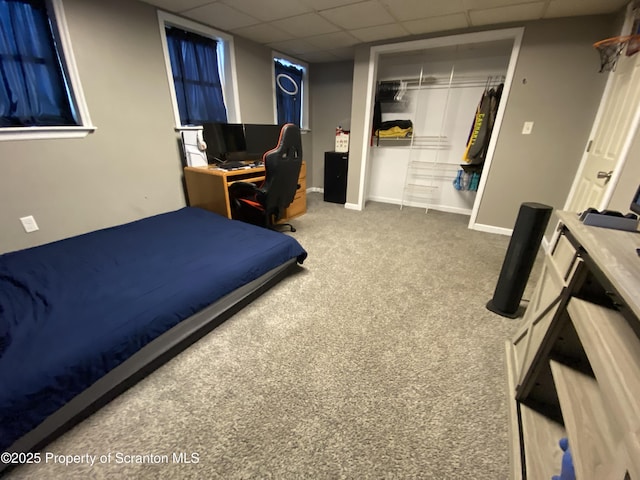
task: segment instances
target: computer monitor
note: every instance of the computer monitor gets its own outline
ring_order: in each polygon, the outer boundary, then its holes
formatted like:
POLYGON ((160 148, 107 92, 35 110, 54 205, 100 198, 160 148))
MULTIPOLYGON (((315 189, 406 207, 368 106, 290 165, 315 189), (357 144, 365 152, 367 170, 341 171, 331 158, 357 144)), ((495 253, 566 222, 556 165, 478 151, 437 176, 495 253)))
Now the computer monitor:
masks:
POLYGON ((245 124, 244 127, 247 152, 249 159, 256 160, 261 160, 264 153, 276 147, 278 143, 281 129, 281 125, 271 124, 245 124))
POLYGON ((227 161, 242 160, 247 158, 247 147, 244 132, 244 128, 243 124, 222 123, 203 123, 203 138, 207 146, 207 153, 208 163, 213 164, 219 164, 227 161))
POLYGON ((640 186, 639 186, 636 192, 630 205, 630 210, 640 216, 640 186))

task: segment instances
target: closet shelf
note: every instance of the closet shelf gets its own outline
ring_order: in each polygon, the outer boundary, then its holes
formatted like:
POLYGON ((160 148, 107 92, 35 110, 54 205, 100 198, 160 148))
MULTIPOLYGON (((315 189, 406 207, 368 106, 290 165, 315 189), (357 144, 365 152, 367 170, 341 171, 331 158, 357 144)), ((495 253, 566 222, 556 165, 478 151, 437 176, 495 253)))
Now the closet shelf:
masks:
POLYGON ((440 136, 425 136, 413 135, 415 136, 395 137, 375 137, 377 141, 377 146, 380 146, 385 143, 394 144, 394 148, 399 147, 409 147, 417 149, 447 150, 451 148, 451 146, 446 136, 438 137, 440 136))

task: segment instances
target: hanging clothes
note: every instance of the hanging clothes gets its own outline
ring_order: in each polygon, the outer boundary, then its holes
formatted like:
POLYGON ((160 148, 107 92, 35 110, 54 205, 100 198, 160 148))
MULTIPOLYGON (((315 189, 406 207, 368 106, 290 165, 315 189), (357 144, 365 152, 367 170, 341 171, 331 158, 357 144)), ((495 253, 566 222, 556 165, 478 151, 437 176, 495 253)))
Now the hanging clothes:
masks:
POLYGON ((476 111, 463 156, 463 161, 476 165, 480 165, 484 163, 486 154, 502 92, 504 85, 500 84, 497 88, 489 88, 484 90, 476 111))

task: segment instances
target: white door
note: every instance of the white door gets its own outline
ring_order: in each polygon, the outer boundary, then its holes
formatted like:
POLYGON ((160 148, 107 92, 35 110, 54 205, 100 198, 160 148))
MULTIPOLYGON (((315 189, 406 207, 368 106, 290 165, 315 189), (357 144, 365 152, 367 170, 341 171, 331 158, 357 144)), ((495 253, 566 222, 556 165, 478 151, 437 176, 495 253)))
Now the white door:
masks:
POLYGON ((615 71, 611 75, 609 92, 601 107, 600 120, 580 172, 574 183, 573 193, 565 210, 580 212, 589 207, 604 209, 608 203, 608 189, 615 187, 616 176, 615 172, 622 167, 632 138, 635 133, 640 117, 640 53, 627 57, 624 52, 619 57, 615 71), (611 177, 613 181, 609 184, 611 177))

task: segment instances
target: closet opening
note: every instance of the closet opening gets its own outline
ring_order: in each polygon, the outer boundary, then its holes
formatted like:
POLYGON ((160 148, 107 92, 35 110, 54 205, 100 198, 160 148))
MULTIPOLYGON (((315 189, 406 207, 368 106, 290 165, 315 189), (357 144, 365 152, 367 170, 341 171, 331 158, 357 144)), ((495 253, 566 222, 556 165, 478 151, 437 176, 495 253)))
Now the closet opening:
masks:
POLYGON ((470 216, 469 228, 473 228, 486 177, 490 172, 490 165, 513 75, 523 29, 508 29, 371 47, 369 71, 370 112, 365 129, 364 162, 360 192, 363 199, 408 206, 451 212, 470 216))

